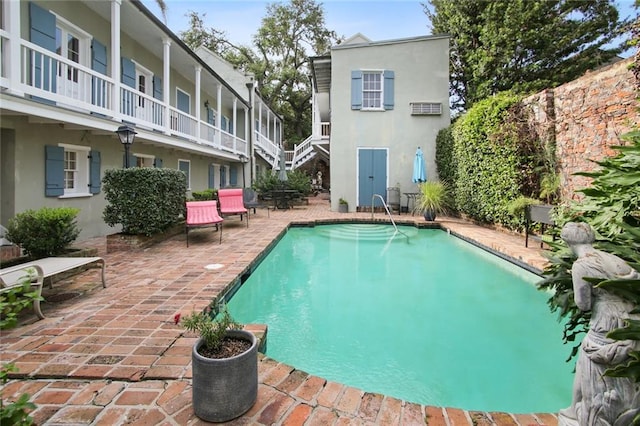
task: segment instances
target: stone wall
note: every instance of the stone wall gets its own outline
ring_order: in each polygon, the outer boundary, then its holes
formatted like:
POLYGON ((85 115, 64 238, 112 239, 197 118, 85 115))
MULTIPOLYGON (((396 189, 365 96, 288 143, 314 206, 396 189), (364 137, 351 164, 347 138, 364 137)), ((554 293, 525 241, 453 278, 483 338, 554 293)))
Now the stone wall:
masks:
POLYGON ((525 101, 533 110, 532 118, 542 139, 554 138, 556 146, 556 156, 561 176, 561 200, 572 200, 581 199, 581 194, 574 192, 589 185, 591 179, 580 176, 573 176, 575 172, 592 170, 598 167, 592 160, 599 160, 617 153, 611 146, 625 144, 620 137, 634 126, 640 124, 637 99, 637 84, 633 72, 628 69, 634 58, 627 59, 588 73, 573 81, 553 89, 549 89, 529 97, 525 101))

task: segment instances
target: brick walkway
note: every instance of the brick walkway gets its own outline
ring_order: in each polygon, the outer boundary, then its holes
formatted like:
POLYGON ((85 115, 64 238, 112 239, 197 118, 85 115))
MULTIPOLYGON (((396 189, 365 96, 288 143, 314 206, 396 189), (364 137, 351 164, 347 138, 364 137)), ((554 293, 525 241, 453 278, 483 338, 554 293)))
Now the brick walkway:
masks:
MULTIPOLYGON (((190 351, 195 339, 173 323, 173 314, 202 308, 251 268, 260 254, 293 222, 320 220, 371 219, 371 213, 331 213, 327 201, 315 198, 308 205, 285 211, 258 210, 247 229, 237 216, 226 219, 222 245, 218 244, 218 235, 210 229, 191 231, 189 249, 182 234, 147 249, 131 252, 106 253, 106 238, 98 238, 82 242, 79 246, 96 248, 106 262, 107 289, 101 288, 98 270, 89 270, 57 282, 42 293, 51 301, 43 303, 43 311, 47 318, 39 321, 29 311, 17 329, 3 332, 0 344, 2 362, 15 362, 20 371, 16 379, 8 383, 3 390, 4 397, 11 399, 27 392, 38 407, 32 415, 38 424, 57 425, 82 424, 195 425, 204 423, 193 416, 191 404, 191 384, 190 351), (225 265, 215 271, 204 267, 213 263, 225 265), (77 296, 64 301, 64 294, 77 296)), ((292 425, 421 425, 557 425, 557 416, 550 414, 515 414, 471 412, 458 409, 424 406, 330 382, 262 356, 259 363, 259 399, 250 411, 229 424, 292 425)), ((536 247, 525 248, 523 238, 471 225, 460 220, 444 218, 437 220, 450 230, 539 269, 546 262, 536 247)), ((393 216, 398 223, 424 222, 422 217, 393 216)), ((384 219, 384 214, 376 213, 376 219, 384 219)))

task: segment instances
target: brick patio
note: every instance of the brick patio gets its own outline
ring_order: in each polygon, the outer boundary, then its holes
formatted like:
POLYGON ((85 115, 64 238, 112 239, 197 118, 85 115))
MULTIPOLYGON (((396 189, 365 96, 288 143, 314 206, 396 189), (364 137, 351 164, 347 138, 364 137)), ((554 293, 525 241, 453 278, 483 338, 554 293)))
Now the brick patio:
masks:
MULTIPOLYGON (((255 264, 256 260, 291 223, 323 220, 371 219, 371 213, 332 213, 325 199, 312 198, 309 204, 284 211, 259 211, 251 219, 249 228, 235 216, 225 220, 222 245, 218 244, 218 234, 209 228, 190 232, 190 248, 186 248, 185 235, 181 234, 149 248, 135 251, 107 253, 105 237, 81 242, 78 246, 96 248, 106 262, 107 289, 102 288, 98 270, 88 270, 58 282, 43 292, 45 298, 61 300, 42 304, 46 319, 38 321, 31 311, 25 312, 19 327, 2 333, 0 344, 2 362, 15 362, 20 371, 16 379, 8 383, 3 390, 4 397, 11 399, 27 392, 38 407, 32 415, 38 424, 59 425, 77 424, 196 425, 205 423, 194 417, 191 405, 191 383, 190 352, 195 339, 173 323, 174 314, 202 308, 227 289, 255 264), (222 269, 210 270, 204 267, 213 263, 223 264, 222 269)), ((330 382, 261 355, 259 365, 258 401, 247 414, 229 424, 298 425, 417 425, 557 425, 556 415, 541 413, 523 415, 477 412, 420 405, 330 382)), ((539 248, 524 248, 524 237, 482 228, 457 219, 443 218, 437 221, 454 232, 537 269, 546 263, 539 248)), ((423 223, 422 217, 407 215, 393 216, 397 223, 423 223)), ((375 219, 384 219, 383 213, 375 213, 375 219)))

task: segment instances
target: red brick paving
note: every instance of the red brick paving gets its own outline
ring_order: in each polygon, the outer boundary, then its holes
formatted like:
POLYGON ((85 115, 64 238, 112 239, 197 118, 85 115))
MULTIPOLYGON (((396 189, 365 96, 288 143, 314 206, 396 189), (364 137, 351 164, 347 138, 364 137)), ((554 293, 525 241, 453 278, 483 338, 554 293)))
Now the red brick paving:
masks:
MULTIPOLYGON (((310 205, 284 211, 273 211, 268 217, 262 209, 251 220, 249 229, 238 221, 229 220, 220 246, 217 233, 205 229, 191 232, 189 249, 182 234, 150 248, 138 251, 106 253, 106 238, 97 238, 82 242, 78 246, 96 248, 106 262, 107 289, 103 289, 96 274, 88 271, 57 281, 52 290, 44 289, 44 296, 61 292, 79 291, 81 296, 62 303, 42 303, 46 319, 38 321, 30 312, 25 312, 18 328, 3 333, 0 343, 2 362, 16 361, 21 371, 3 389, 4 399, 14 400, 23 393, 29 393, 38 407, 32 414, 37 424, 148 425, 197 425, 205 423, 195 417, 191 406, 190 353, 195 338, 173 324, 173 314, 202 308, 254 266, 255 260, 293 222, 328 220, 371 219, 371 213, 330 213, 327 201, 312 198, 310 205), (225 266, 217 271, 202 268, 209 263, 220 263, 225 266)), ((454 426, 475 424, 557 426, 555 414, 520 414, 467 412, 459 409, 424 406, 326 381, 260 355, 258 400, 244 416, 229 424, 328 425, 410 425, 421 424, 454 426)), ((540 270, 546 261, 537 247, 524 248, 523 237, 480 227, 457 219, 444 218, 437 220, 446 228, 540 270)), ((422 218, 395 214, 396 223, 422 223, 422 218)), ((266 331, 259 325, 252 328, 260 334, 266 331)), ((385 220, 384 215, 376 214, 376 220, 385 220)))

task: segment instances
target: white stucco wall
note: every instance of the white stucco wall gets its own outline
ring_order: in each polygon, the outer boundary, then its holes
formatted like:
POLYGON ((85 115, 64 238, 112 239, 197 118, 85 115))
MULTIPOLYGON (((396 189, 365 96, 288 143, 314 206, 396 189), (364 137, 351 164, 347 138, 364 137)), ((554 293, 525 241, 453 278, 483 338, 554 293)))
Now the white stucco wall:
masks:
POLYGON ((338 210, 338 198, 345 198, 349 203, 350 212, 356 210, 358 193, 357 170, 357 148, 386 148, 388 152, 388 170, 387 187, 400 185, 401 192, 415 192, 417 187, 411 180, 416 149, 420 146, 424 153, 429 181, 437 178, 435 162, 435 141, 438 131, 450 124, 449 101, 449 60, 448 37, 421 37, 386 42, 336 46, 332 49, 331 122, 331 210, 338 210), (385 111, 351 110, 351 74, 352 70, 394 70, 394 109, 385 111), (410 102, 442 102, 443 115, 429 116, 411 116, 410 102))

